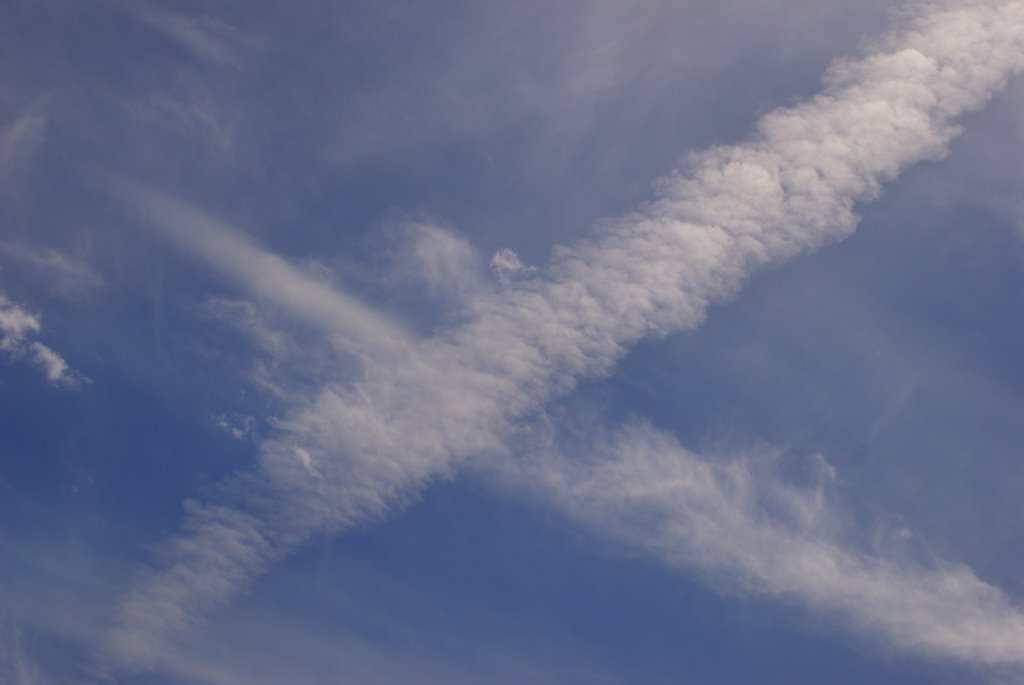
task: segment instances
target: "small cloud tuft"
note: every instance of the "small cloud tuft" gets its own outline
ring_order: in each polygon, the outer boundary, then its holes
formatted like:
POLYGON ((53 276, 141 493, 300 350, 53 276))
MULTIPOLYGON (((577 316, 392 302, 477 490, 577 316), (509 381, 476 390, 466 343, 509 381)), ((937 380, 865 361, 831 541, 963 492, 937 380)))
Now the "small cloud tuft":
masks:
POLYGON ((0 349, 15 359, 26 359, 41 369, 52 384, 74 386, 89 382, 89 380, 73 371, 62 357, 47 345, 32 339, 41 329, 39 317, 28 312, 12 302, 0 292, 0 349))
POLYGON ((526 266, 521 260, 516 252, 508 248, 503 248, 495 252, 490 261, 491 270, 502 286, 506 288, 517 278, 535 271, 537 267, 526 266))

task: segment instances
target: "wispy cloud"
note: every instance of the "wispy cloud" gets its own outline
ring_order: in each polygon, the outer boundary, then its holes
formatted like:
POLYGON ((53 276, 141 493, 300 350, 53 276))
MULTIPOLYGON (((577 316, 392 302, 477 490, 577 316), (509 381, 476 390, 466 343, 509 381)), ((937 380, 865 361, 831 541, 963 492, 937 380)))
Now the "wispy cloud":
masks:
POLYGON ((395 269, 397 280, 424 290, 430 295, 453 305, 465 304, 487 292, 488 284, 484 277, 483 261, 477 250, 462 236, 449 227, 437 222, 425 221, 410 221, 403 223, 399 230, 395 269))
MULTIPOLYGON (((41 147, 45 144, 49 122, 46 95, 39 95, 34 102, 23 108, 11 121, 0 124, 0 195, 8 209, 20 208, 25 198, 25 192, 29 186, 41 147)), ((8 219, 8 223, 17 215, 12 213, 8 219)))
POLYGON ((0 176, 5 182, 8 186, 21 171, 21 167, 29 160, 44 137, 47 119, 42 113, 27 113, 14 121, 4 129, 0 131, 0 176))
POLYGON ((748 593, 780 596, 838 616, 876 642, 926 654, 978 664, 1024 664, 1024 613, 1016 602, 960 564, 916 561, 911 553, 895 553, 912 533, 904 529, 892 532, 886 554, 858 541, 850 517, 834 502, 836 471, 819 456, 814 461, 815 481, 808 487, 795 487, 781 479, 771 454, 759 453, 731 459, 701 457, 683 448, 673 437, 646 425, 638 424, 613 432, 591 428, 586 438, 575 438, 567 453, 550 441, 534 444, 532 456, 503 464, 504 476, 616 542, 645 551, 680 569, 696 569, 712 577, 718 585, 748 593))
POLYGON ((20 633, 12 629, 5 629, 0 634, 0 677, 12 685, 41 685, 49 681, 43 678, 34 662, 28 658, 23 647, 20 633))
POLYGON ((232 414, 233 415, 221 415, 212 417, 215 426, 227 432, 233 437, 238 440, 243 440, 250 439, 253 435, 256 429, 256 420, 253 416, 232 414))
POLYGON ((509 248, 501 248, 492 255, 490 262, 491 269, 501 285, 507 288, 518 278, 536 271, 535 267, 526 266, 521 260, 517 253, 509 248))
POLYGON ((237 59, 232 45, 233 39, 237 41, 238 36, 236 31, 224 23, 208 17, 194 17, 163 10, 148 2, 123 2, 118 0, 117 4, 132 16, 179 45, 200 60, 219 65, 232 65, 237 59))
POLYGON ((0 350, 17 359, 27 359, 40 368, 52 383, 66 385, 77 385, 87 381, 72 370, 61 356, 45 344, 33 339, 42 330, 39 318, 13 303, 4 295, 0 293, 0 350))
POLYGON ((27 266, 45 276, 47 285, 53 292, 68 298, 74 298, 103 284, 103 279, 86 263, 69 255, 47 247, 38 247, 23 243, 0 243, 0 253, 27 266))
MULTIPOLYGON (((167 646, 254 577, 312 535, 369 522, 404 504, 432 480, 447 477, 470 457, 501 452, 517 421, 573 388, 579 379, 603 375, 637 340, 699 325, 711 304, 733 297, 752 270, 799 255, 849 234, 856 225, 855 203, 872 199, 910 163, 941 157, 957 132, 956 117, 982 106, 1024 63, 1024 2, 978 2, 918 4, 906 30, 877 42, 866 56, 833 64, 822 93, 804 104, 771 112, 759 121, 751 141, 690 156, 683 170, 659 180, 657 198, 630 215, 602 223, 595 238, 557 251, 549 265, 503 291, 473 301, 466 324, 445 329, 429 339, 413 341, 352 299, 306 277, 197 210, 138 184, 121 183, 131 201, 173 240, 240 281, 255 294, 329 331, 343 331, 352 347, 366 352, 360 377, 350 384, 328 383, 280 424, 278 435, 261 443, 259 467, 228 482, 222 504, 189 505, 184 530, 166 544, 164 562, 128 590, 120 606, 106 657, 126 668, 148 668, 158 663, 167 646), (389 341, 386 362, 371 353, 380 340, 389 341)), ((963 621, 931 629, 921 617, 946 615, 919 611, 915 621, 892 620, 890 632, 906 632, 905 645, 925 644, 948 656, 991 661, 1017 660, 1017 617, 997 593, 967 574, 943 569, 905 600, 926 605, 929 591, 943 591, 942 606, 976 600, 981 608, 965 610, 963 621), (1010 637, 998 637, 974 612, 1000 617, 1010 637)), ((871 619, 879 622, 893 587, 911 590, 909 576, 839 550, 830 556, 800 536, 778 539, 800 563, 783 566, 785 576, 757 570, 772 559, 729 560, 730 548, 714 552, 771 590, 784 591, 806 581, 817 604, 844 609, 859 602, 871 603, 871 619)), ((751 535, 741 523, 729 528, 727 510, 724 534, 751 535)))
POLYGON ((109 186, 131 205, 139 210, 142 219, 184 249, 194 254, 242 284, 251 294, 279 307, 290 317, 316 327, 338 342, 341 348, 369 356, 384 352, 391 345, 404 344, 406 335, 397 324, 381 314, 374 312, 354 298, 331 287, 329 283, 299 269, 280 257, 260 248, 235 228, 179 200, 123 177, 109 177, 109 186))

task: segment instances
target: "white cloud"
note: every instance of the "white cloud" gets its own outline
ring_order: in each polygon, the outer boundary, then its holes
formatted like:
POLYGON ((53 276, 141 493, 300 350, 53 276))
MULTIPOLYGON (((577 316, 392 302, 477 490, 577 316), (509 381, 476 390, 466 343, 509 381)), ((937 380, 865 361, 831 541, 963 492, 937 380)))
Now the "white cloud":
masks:
POLYGON ((257 423, 254 417, 246 415, 231 414, 233 415, 221 415, 212 417, 215 426, 227 432, 237 440, 243 440, 250 439, 254 434, 256 429, 257 423))
MULTIPOLYGON (((573 446, 569 457, 552 444, 535 445, 531 457, 504 463, 504 476, 616 542, 645 551, 678 568, 701 570, 717 584, 749 593, 779 596, 836 615, 871 639, 921 653, 978 664, 1024 664, 1024 616, 1019 605, 997 588, 982 581, 963 565, 944 563, 926 565, 898 553, 882 555, 857 542, 848 517, 832 502, 836 470, 818 457, 814 486, 801 489, 785 483, 778 475, 772 455, 760 454, 731 459, 705 459, 683 448, 673 437, 642 424, 609 434, 595 428, 573 446)), ((912 533, 903 528, 894 532, 890 548, 897 548, 912 533)))
POLYGON ((43 344, 38 342, 33 342, 30 347, 33 359, 43 370, 50 381, 55 382, 67 382, 71 375, 70 369, 67 363, 55 352, 50 348, 43 344))
POLYGON ((71 370, 63 358, 48 346, 32 339, 41 329, 39 318, 11 302, 7 297, 0 293, 0 350, 16 358, 27 358, 40 367, 51 382, 66 385, 78 385, 86 380, 71 370))
POLYGON ((109 176, 109 188, 138 210, 146 224, 157 229, 180 246, 214 266, 240 283, 252 294, 281 308, 287 316, 317 327, 346 350, 370 357, 386 352, 390 346, 404 344, 406 335, 395 323, 368 308, 353 298, 333 288, 326 282, 299 269, 281 258, 262 249, 233 227, 185 203, 126 178, 109 176))
POLYGON ((0 243, 0 253, 29 267, 45 276, 47 287, 54 293, 70 299, 78 298, 84 293, 103 284, 103 279, 85 262, 51 248, 34 246, 24 243, 0 243))
POLYGON ((495 276, 503 287, 509 287, 515 279, 536 271, 536 267, 527 267, 521 260, 516 252, 508 248, 502 248, 495 252, 490 261, 490 267, 495 276))
POLYGON ((0 341, 0 349, 11 352, 22 343, 25 337, 39 332, 41 328, 38 317, 30 314, 21 308, 15 305, 4 295, 0 294, 0 331, 4 336, 0 341))
POLYGON ((449 227, 433 222, 412 221, 402 225, 396 264, 398 280, 425 288, 427 293, 454 305, 464 304, 486 293, 489 289, 483 277, 482 259, 476 249, 462 236, 449 227))
MULTIPOLYGON (((350 298, 301 275, 278 258, 261 251, 212 218, 152 190, 123 183, 127 195, 169 237, 245 284, 252 292, 329 331, 343 330, 364 362, 361 376, 348 386, 331 382, 279 424, 279 435, 262 442, 258 469, 230 481, 231 504, 190 507, 183 532, 167 543, 165 562, 131 587, 122 601, 107 657, 127 667, 145 668, 158 662, 167 645, 275 561, 318 532, 342 530, 383 516, 472 457, 500 452, 515 423, 573 387, 579 379, 602 375, 640 338, 698 326, 710 305, 734 296, 752 270, 796 256, 849 234, 855 225, 854 203, 872 199, 910 163, 941 157, 958 130, 954 119, 983 105, 1024 63, 1024 2, 977 2, 921 4, 910 29, 877 43, 868 56, 834 64, 822 94, 805 103, 764 115, 750 141, 690 156, 683 171, 659 180, 657 198, 630 215, 603 223, 595 237, 572 248, 559 248, 548 266, 503 291, 473 301, 468 322, 414 342, 350 298), (387 358, 373 352, 386 340, 387 358)), ((842 610, 866 597, 876 623, 886 610, 887 579, 909 590, 909 581, 882 565, 872 570, 844 552, 822 557, 820 547, 806 547, 801 537, 779 538, 798 562, 784 566, 781 577, 758 569, 772 559, 731 559, 741 547, 722 548, 718 564, 729 564, 779 592, 806 581, 813 603, 842 610)), ((1000 637, 989 632, 993 616, 1015 631, 1018 619, 995 590, 977 584, 968 573, 944 570, 905 600, 928 604, 927 592, 957 585, 944 597, 980 603, 963 611, 964 621, 936 627, 891 616, 891 632, 906 631, 902 645, 921 644, 951 657, 1018 661, 1015 632, 1000 637)), ((791 525, 817 524, 799 517, 816 512, 797 497, 791 525)), ((727 534, 751 535, 741 523, 724 529, 727 534)))
POLYGON ((627 120, 638 127, 665 112, 666 103, 673 103, 673 120, 687 120, 687 105, 721 93, 718 87, 679 88, 681 82, 704 83, 734 71, 754 54, 772 54, 776 77, 786 78, 781 64, 825 60, 860 31, 878 25, 891 1, 863 0, 855 6, 799 0, 722 0, 699 7, 668 0, 635 0, 627 4, 606 0, 568 0, 552 3, 525 0, 515 3, 479 2, 452 27, 424 35, 417 29, 430 15, 411 5, 387 14, 399 37, 412 39, 393 46, 396 53, 425 39, 431 47, 429 58, 401 60, 401 69, 377 68, 373 85, 355 97, 317 99, 315 106, 330 109, 337 124, 337 140, 330 150, 343 162, 449 141, 486 140, 487 155, 503 140, 502 165, 514 164, 519 151, 528 150, 529 170, 542 194, 544 182, 559 184, 558 194, 594 192, 584 185, 571 189, 578 166, 587 165, 589 176, 621 170, 631 141, 602 136, 601 154, 591 157, 586 149, 597 129, 615 137, 627 120))
POLYGON ((224 23, 208 17, 193 17, 162 10, 147 2, 132 2, 118 2, 122 9, 143 23, 176 43, 202 61, 220 65, 232 65, 237 60, 232 45, 238 38, 237 31, 224 23))

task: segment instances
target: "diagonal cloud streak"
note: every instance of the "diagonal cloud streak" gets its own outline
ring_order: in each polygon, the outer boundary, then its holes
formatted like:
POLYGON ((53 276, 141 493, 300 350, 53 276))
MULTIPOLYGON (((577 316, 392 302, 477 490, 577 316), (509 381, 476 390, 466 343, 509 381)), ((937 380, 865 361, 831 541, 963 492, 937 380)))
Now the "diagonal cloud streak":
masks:
POLYGON ((249 238, 232 227, 187 204, 126 177, 106 174, 107 187, 139 211, 143 219, 172 241, 239 282, 253 295, 282 308, 293 318, 313 326, 334 339, 347 351, 364 355, 380 354, 393 345, 406 345, 406 335, 396 323, 369 309, 354 298, 303 272, 280 257, 256 246, 249 238))
POLYGON ((633 425, 612 434, 594 430, 596 437, 573 446, 572 453, 586 453, 588 458, 569 458, 553 444, 536 446, 532 457, 498 466, 504 480, 527 490, 609 539, 643 551, 681 569, 698 569, 745 593, 781 596, 836 615, 875 640, 920 653, 982 665, 1024 664, 1024 612, 998 588, 985 583, 962 564, 940 563, 926 565, 898 555, 881 555, 850 542, 846 517, 826 497, 837 472, 819 457, 815 487, 800 488, 784 483, 763 459, 705 459, 683 448, 674 437, 645 425, 633 425))
MULTIPOLYGON (((942 157, 958 131, 955 119, 984 105, 1024 64, 1024 1, 979 1, 914 4, 905 30, 876 43, 866 57, 835 62, 826 76, 823 92, 803 104, 770 112, 758 122, 749 143, 715 148, 688 158, 683 169, 658 181, 656 199, 632 214, 600 224, 595 237, 572 248, 558 248, 548 266, 503 291, 472 302, 468 322, 421 341, 399 344, 385 364, 365 356, 361 377, 351 385, 329 384, 282 423, 279 435, 261 444, 258 467, 225 483, 220 504, 188 504, 184 530, 165 545, 163 563, 140 579, 123 597, 104 655, 113 668, 155 669, 172 657, 175 641, 206 614, 313 535, 367 524, 408 501, 433 480, 446 477, 470 457, 500 453, 515 424, 585 379, 606 374, 629 347, 642 338, 699 326, 709 307, 735 295, 751 271, 792 258, 850 234, 856 225, 855 204, 875 198, 883 185, 912 163, 942 157)), ((178 210, 155 218, 181 243, 197 250, 208 234, 198 217, 156 192, 137 187, 128 193, 145 205, 178 210)), ((274 263, 250 246, 221 241, 216 260, 226 272, 247 280, 245 263, 274 263)), ((986 653, 988 661, 1023 660, 1016 642, 1011 649, 986 653)), ((306 314, 344 327, 344 314, 307 308, 306 314)), ((303 303, 302 286, 287 280, 281 285, 290 302, 303 303)), ((277 271, 256 286, 261 295, 272 299, 277 271)), ((942 649, 934 650, 951 657, 972 658, 971 649, 942 649)), ((962 625, 964 641, 983 639, 971 624, 962 625)), ((363 313, 355 312, 353 329, 365 331, 363 313)), ((813 603, 833 585, 805 593, 813 603)), ((352 343, 366 347, 369 335, 352 343)))

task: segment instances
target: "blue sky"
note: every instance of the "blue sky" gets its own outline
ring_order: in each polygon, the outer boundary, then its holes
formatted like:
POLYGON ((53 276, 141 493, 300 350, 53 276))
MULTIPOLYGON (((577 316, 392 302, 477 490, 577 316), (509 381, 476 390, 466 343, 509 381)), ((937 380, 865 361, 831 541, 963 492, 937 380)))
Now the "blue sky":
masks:
POLYGON ((0 11, 0 683, 23 685, 306 683, 1019 683, 1024 676, 1024 477, 1018 464, 1024 437, 1024 324, 1018 313, 1024 275, 1023 119, 1024 3, 1017 0, 827 3, 804 0, 490 2, 233 2, 17 1, 0 11))

